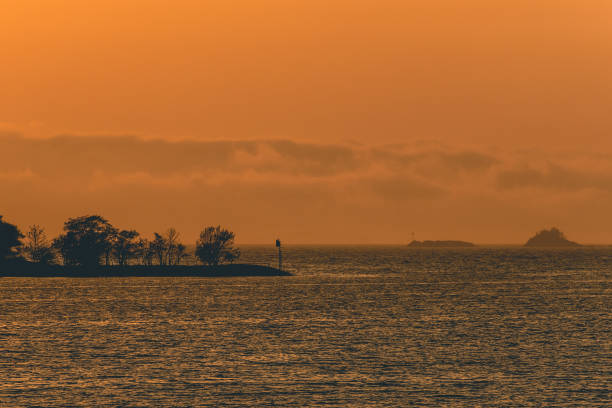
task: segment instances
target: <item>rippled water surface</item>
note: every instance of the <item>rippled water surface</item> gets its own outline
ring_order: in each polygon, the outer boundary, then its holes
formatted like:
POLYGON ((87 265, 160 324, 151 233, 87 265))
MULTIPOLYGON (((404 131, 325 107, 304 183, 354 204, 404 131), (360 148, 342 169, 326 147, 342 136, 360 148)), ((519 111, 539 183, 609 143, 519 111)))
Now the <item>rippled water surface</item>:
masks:
MULTIPOLYGON (((612 249, 590 248, 563 251, 502 248, 450 250, 414 250, 398 247, 287 247, 285 264, 296 276, 277 278, 200 278, 0 279, 0 406, 156 406, 428 406, 612 406, 612 249)), ((274 249, 243 247, 244 262, 274 263, 274 249)))

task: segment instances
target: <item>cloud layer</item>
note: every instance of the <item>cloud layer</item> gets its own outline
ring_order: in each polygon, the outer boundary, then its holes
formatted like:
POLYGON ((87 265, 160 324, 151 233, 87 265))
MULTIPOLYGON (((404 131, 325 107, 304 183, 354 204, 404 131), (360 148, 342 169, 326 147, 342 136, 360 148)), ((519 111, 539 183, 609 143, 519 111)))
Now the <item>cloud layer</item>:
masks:
POLYGON ((31 139, 15 133, 1 135, 0 185, 4 193, 0 212, 22 224, 43 223, 56 232, 67 217, 99 211, 119 225, 137 228, 146 233, 174 224, 192 238, 204 224, 221 223, 233 226, 244 242, 266 242, 279 234, 294 242, 405 242, 414 231, 421 238, 458 238, 489 242, 515 242, 539 228, 553 224, 574 228, 574 233, 592 241, 612 239, 612 235, 602 228, 603 206, 612 199, 612 155, 555 151, 498 151, 418 143, 379 145, 306 143, 286 140, 182 141, 147 140, 131 136, 89 136, 63 135, 45 139, 31 139))

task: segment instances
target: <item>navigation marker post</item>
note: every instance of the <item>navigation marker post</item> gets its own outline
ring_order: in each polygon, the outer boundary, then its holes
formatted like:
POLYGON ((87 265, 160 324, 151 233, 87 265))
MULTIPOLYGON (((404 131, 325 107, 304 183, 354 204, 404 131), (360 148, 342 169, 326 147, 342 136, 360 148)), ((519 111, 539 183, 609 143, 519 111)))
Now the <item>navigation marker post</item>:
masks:
POLYGON ((282 271, 282 257, 281 242, 278 238, 276 241, 276 246, 278 249, 278 269, 282 271))

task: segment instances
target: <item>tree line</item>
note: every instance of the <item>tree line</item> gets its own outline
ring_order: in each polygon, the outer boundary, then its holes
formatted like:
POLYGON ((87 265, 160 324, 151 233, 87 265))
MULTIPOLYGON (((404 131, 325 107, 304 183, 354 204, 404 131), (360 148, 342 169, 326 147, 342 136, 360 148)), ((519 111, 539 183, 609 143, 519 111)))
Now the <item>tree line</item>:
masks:
MULTIPOLYGON (((54 239, 49 239, 44 228, 38 225, 31 225, 24 234, 14 225, 4 221, 0 214, 0 263, 12 259, 24 259, 30 262, 50 265, 55 264, 84 267, 142 265, 150 266, 155 265, 167 266, 180 265, 189 255, 186 247, 180 240, 180 235, 173 227, 163 233, 154 233, 152 239, 143 238, 137 231, 118 229, 102 216, 92 215, 70 218, 64 224, 62 233, 54 239)), ((196 244, 194 256, 203 264, 213 266, 223 263, 236 261, 240 255, 239 249, 234 247, 234 233, 219 226, 209 226, 202 230, 196 244)))

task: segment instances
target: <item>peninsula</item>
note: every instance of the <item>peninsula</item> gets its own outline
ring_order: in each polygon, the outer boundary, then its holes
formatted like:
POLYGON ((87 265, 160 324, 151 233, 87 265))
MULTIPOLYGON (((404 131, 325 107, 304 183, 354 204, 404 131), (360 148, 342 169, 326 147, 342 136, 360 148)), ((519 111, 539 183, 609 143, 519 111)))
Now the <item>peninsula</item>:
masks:
POLYGON ((42 226, 31 225, 24 236, 17 226, 4 221, 0 214, 0 277, 225 277, 248 276, 290 276, 288 272, 265 265, 236 263, 240 256, 240 249, 234 246, 234 233, 219 226, 208 226, 202 230, 193 250, 181 242, 177 229, 169 228, 165 233, 154 233, 152 239, 143 238, 137 231, 116 228, 101 215, 88 215, 68 219, 64 224, 63 232, 51 241, 42 226))
POLYGON ((76 278, 101 277, 236 277, 259 276, 291 276, 291 273, 268 266, 252 264, 223 264, 214 266, 194 265, 154 265, 100 266, 92 268, 85 268, 77 266, 49 265, 29 262, 22 260, 12 260, 0 264, 0 277, 72 277, 76 278))

